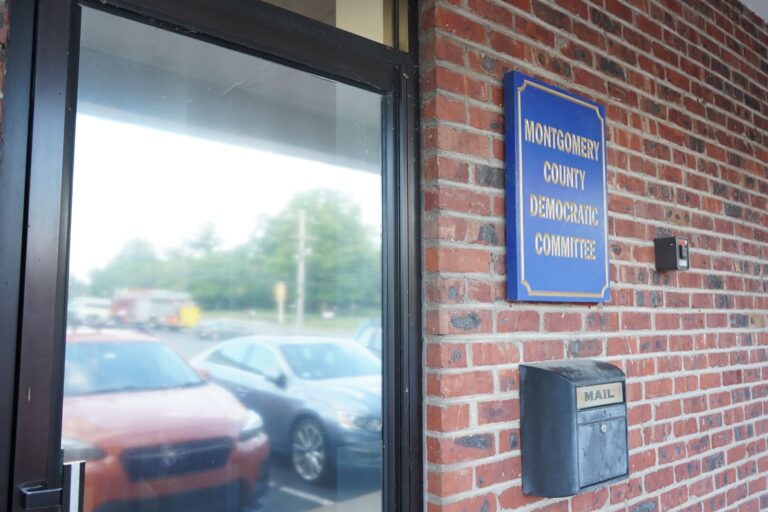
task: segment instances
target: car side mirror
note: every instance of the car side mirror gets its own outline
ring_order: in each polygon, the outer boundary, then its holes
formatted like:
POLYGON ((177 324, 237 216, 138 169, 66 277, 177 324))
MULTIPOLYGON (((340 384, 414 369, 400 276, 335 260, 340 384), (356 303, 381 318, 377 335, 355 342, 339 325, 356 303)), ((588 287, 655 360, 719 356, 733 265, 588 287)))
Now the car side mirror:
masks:
POLYGON ((287 377, 285 373, 282 372, 269 376, 266 378, 276 386, 280 388, 284 388, 287 384, 287 377))

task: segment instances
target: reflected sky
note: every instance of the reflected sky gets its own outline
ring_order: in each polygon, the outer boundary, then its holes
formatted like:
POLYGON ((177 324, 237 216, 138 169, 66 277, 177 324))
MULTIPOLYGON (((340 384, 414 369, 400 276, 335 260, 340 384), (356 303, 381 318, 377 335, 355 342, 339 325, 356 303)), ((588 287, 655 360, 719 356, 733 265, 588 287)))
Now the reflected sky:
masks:
POLYGON ((70 271, 76 278, 87 281, 91 270, 104 266, 121 250, 127 240, 141 238, 151 242, 160 253, 183 244, 209 225, 213 226, 223 248, 230 248, 246 241, 253 234, 260 217, 280 213, 297 192, 319 188, 330 188, 347 193, 359 203, 363 223, 372 227, 372 235, 381 236, 381 176, 373 173, 258 150, 83 114, 78 114, 74 176, 70 271))

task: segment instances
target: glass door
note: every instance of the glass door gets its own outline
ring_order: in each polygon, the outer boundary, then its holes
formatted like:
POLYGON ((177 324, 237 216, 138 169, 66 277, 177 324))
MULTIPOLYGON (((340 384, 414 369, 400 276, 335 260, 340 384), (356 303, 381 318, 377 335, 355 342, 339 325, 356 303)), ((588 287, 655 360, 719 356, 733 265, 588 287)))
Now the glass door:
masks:
POLYGON ((188 512, 337 510, 337 504, 352 500, 369 510, 380 510, 382 462, 382 99, 381 95, 86 7, 82 13, 70 239, 62 445, 65 461, 86 460, 85 512, 139 511, 188 512))
MULTIPOLYGON (((323 48, 337 44, 331 38, 313 48, 297 43, 310 36, 322 41, 330 29, 313 25, 291 37, 291 28, 306 23, 290 12, 283 30, 269 34, 270 17, 244 6, 239 18, 230 3, 197 3, 187 30, 167 23, 185 2, 140 0, 81 6, 66 0, 38 0, 36 18, 34 103, 29 156, 28 200, 14 446, 12 511, 47 510, 62 502, 61 464, 84 460, 83 511, 92 512, 268 512, 420 509, 419 346, 403 347, 418 331, 415 176, 408 165, 416 159, 413 125, 405 138, 397 136, 414 116, 417 102, 407 64, 372 65, 355 46, 338 50, 341 62, 332 64, 323 48), (264 29, 250 40, 252 27, 264 29)), ((395 54, 381 46, 383 62, 395 54)))

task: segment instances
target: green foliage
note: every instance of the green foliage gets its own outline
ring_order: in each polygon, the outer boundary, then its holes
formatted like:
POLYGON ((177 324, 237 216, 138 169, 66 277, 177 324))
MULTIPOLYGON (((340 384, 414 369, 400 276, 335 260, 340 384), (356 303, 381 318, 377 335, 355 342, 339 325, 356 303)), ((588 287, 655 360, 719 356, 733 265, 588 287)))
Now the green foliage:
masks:
POLYGON ((373 227, 362 225, 360 208, 352 198, 337 191, 320 189, 298 194, 292 198, 286 209, 276 215, 261 220, 255 236, 241 246, 225 250, 219 248, 219 240, 212 226, 206 226, 183 247, 172 249, 162 258, 146 240, 131 240, 107 266, 92 273, 89 293, 100 296, 111 296, 118 288, 135 287, 167 289, 190 292, 198 304, 207 309, 270 308, 274 306, 274 287, 280 280, 287 284, 289 306, 296 302, 299 211, 304 210, 306 219, 305 294, 307 311, 335 310, 345 312, 380 306, 381 272, 380 234, 373 227))
POLYGON ((289 287, 289 300, 295 300, 298 245, 299 211, 304 209, 306 218, 306 305, 308 310, 335 309, 353 312, 357 307, 378 305, 380 298, 381 252, 378 233, 360 223, 361 214, 359 206, 350 197, 333 190, 313 190, 295 196, 283 212, 266 220, 261 234, 251 242, 260 268, 265 275, 271 277, 274 283, 283 280, 289 287))
POLYGON ((121 252, 107 267, 93 271, 91 277, 91 295, 108 298, 116 289, 127 287, 151 287, 162 288, 168 284, 163 267, 163 263, 159 258, 154 248, 149 242, 139 239, 135 239, 127 242, 121 252))

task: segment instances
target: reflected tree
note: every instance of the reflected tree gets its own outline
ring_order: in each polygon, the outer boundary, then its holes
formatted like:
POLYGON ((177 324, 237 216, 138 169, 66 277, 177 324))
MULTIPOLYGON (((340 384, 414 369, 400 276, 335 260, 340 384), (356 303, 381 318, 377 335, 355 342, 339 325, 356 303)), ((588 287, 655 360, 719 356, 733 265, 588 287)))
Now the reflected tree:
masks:
POLYGON ((285 210, 273 217, 264 220, 260 236, 251 241, 255 256, 254 263, 260 270, 260 275, 269 276, 268 304, 272 304, 272 288, 279 280, 288 283, 289 301, 295 301, 297 281, 296 275, 298 250, 299 210, 306 211, 306 288, 305 292, 307 311, 332 310, 353 311, 361 307, 374 307, 380 304, 380 235, 375 228, 362 224, 360 207, 353 198, 336 190, 316 189, 294 196, 285 210))
POLYGON ((134 239, 127 242, 120 253, 105 267, 101 269, 96 269, 91 272, 91 295, 109 297, 118 289, 127 287, 150 288, 161 288, 169 284, 168 276, 163 270, 163 263, 152 244, 144 239, 134 239))
MULTIPOLYGON (((255 234, 246 244, 230 249, 222 249, 213 225, 204 226, 198 234, 181 247, 169 250, 161 257, 149 241, 138 239, 127 242, 120 253, 104 268, 92 271, 88 293, 109 298, 117 289, 132 287, 189 291, 197 303, 206 309, 274 308, 274 286, 281 281, 287 284, 289 305, 296 301, 299 210, 305 210, 306 253, 305 260, 306 277, 305 298, 307 311, 326 311, 352 312, 362 308, 380 307, 381 263, 380 234, 377 229, 362 223, 360 207, 352 197, 335 190, 315 189, 294 196, 284 210, 273 216, 265 216, 260 221, 255 234)), ((79 283, 78 291, 85 292, 83 283, 79 283)))

